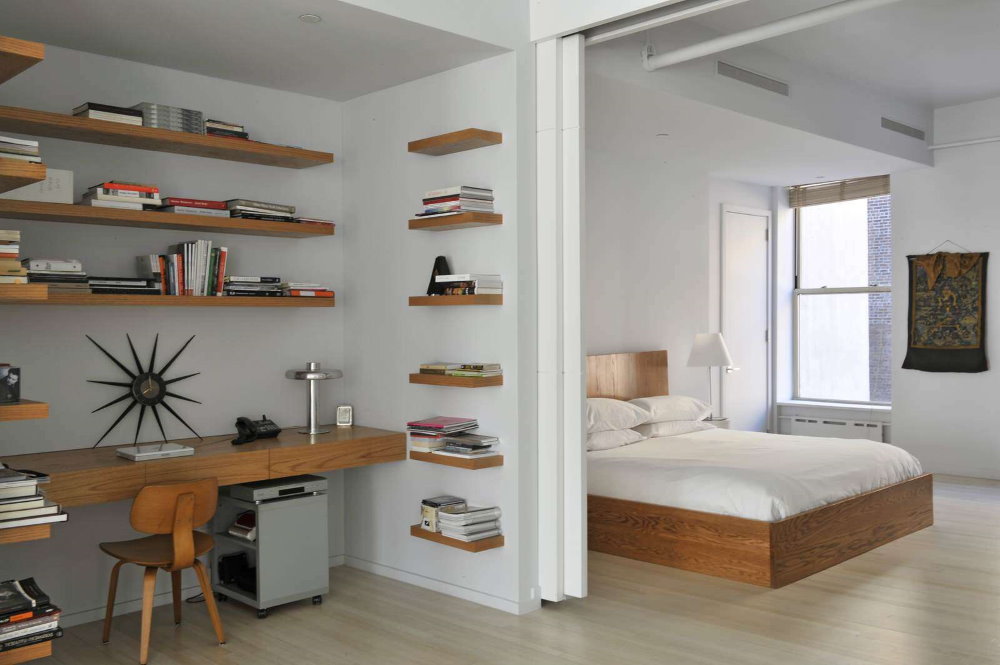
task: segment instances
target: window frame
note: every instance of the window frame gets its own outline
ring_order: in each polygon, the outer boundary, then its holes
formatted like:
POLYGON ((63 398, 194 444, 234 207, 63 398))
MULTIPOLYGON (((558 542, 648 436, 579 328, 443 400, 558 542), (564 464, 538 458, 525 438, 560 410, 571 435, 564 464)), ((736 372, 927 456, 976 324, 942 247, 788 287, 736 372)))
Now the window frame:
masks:
POLYGON ((800 296, 807 296, 853 294, 892 293, 892 285, 882 286, 870 285, 863 287, 837 287, 799 288, 799 280, 801 261, 801 208, 794 208, 794 240, 795 244, 794 277, 794 287, 792 295, 792 378, 793 400, 837 404, 865 406, 892 406, 892 402, 883 402, 868 400, 845 400, 804 396, 800 389, 799 359, 800 355, 800 327, 799 323, 800 309, 800 296))

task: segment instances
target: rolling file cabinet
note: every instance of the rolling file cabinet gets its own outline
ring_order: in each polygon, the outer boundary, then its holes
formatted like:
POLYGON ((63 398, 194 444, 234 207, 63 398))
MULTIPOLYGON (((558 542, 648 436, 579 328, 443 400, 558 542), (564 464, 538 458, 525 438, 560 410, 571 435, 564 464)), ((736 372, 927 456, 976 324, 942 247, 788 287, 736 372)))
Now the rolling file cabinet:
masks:
MULTIPOLYGON (((213 589, 220 600, 234 599, 256 608, 259 618, 265 618, 274 606, 310 598, 316 604, 322 603, 322 595, 329 592, 328 511, 324 478, 321 491, 283 496, 264 500, 251 500, 236 497, 233 493, 247 493, 246 488, 279 481, 267 481, 220 489, 219 507, 212 525, 217 546, 212 551, 212 571, 213 589), (244 552, 251 571, 243 575, 240 585, 220 578, 219 559, 244 552), (228 528, 240 514, 246 511, 254 511, 256 519, 256 540, 252 542, 227 533, 228 528)), ((294 485, 295 478, 284 478, 279 482, 294 485)))

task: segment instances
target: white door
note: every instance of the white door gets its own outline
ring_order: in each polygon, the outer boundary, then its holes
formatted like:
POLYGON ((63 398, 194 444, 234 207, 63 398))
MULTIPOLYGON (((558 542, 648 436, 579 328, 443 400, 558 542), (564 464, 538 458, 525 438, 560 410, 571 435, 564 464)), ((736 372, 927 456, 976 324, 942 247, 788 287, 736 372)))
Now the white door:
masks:
POLYGON ((728 418, 732 429, 748 431, 767 431, 770 405, 769 381, 769 240, 771 212, 724 205, 722 211, 721 248, 721 331, 732 356, 734 368, 721 371, 721 415, 728 418))

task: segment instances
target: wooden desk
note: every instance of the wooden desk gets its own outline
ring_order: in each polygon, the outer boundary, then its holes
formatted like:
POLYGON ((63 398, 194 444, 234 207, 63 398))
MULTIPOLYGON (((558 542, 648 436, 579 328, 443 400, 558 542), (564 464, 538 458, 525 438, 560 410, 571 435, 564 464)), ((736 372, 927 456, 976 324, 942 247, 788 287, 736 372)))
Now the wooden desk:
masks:
POLYGON ((172 441, 196 448, 193 456, 138 462, 129 461, 115 455, 115 446, 3 457, 3 462, 14 468, 27 469, 48 474, 51 482, 41 487, 48 499, 67 507, 110 502, 133 498, 144 485, 212 477, 217 477, 219 486, 405 460, 406 456, 406 439, 404 433, 359 426, 341 429, 331 425, 329 434, 311 436, 296 433, 299 427, 288 427, 278 437, 237 446, 230 444, 235 434, 172 441))

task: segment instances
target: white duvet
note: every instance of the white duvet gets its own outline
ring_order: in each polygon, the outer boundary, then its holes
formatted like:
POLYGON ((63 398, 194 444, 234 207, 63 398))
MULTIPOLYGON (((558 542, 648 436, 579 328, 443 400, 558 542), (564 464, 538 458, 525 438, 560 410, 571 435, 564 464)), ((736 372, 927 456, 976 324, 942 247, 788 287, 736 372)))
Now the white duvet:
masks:
POLYGON ((855 495, 912 478, 922 473, 919 460, 896 446, 870 441, 782 435, 714 429, 679 435, 654 438, 618 448, 588 453, 588 494, 772 522, 855 495))

